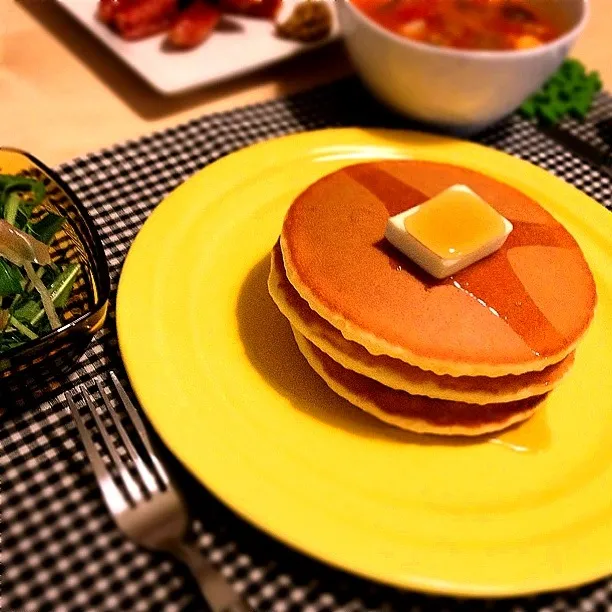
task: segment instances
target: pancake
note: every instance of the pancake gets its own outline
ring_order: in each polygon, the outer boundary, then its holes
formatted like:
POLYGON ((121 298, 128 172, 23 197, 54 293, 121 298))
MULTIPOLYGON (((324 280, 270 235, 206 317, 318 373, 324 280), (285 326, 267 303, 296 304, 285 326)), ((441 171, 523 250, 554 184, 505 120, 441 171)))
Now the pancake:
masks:
POLYGON ((573 352, 557 364, 551 365, 540 371, 492 378, 481 376, 461 376, 437 375, 388 356, 373 356, 364 348, 355 342, 345 339, 340 332, 311 309, 308 304, 291 285, 286 277, 280 247, 277 242, 272 253, 270 274, 268 283, 269 293, 281 312, 290 322, 293 328, 333 359, 344 367, 371 378, 391 388, 405 391, 412 394, 479 404, 514 401, 548 392, 556 386, 571 367, 574 357, 573 352))
POLYGON ((391 389, 371 379, 344 368, 319 349, 294 329, 294 334, 298 347, 310 365, 333 391, 353 404, 381 420, 400 428, 420 433, 473 436, 499 431, 529 418, 545 396, 539 396, 514 402, 494 403, 484 406, 412 395, 402 391, 391 389))
POLYGON ((577 242, 548 212, 520 191, 483 174, 460 167, 424 161, 394 160, 352 165, 321 178, 296 198, 286 215, 281 232, 282 254, 288 279, 311 309, 342 333, 344 337, 364 347, 371 355, 384 355, 441 375, 498 377, 541 370, 566 358, 574 349, 590 323, 597 300, 594 280, 577 242), (416 205, 456 183, 466 184, 512 222, 515 228, 499 251, 449 278, 439 281, 428 275, 383 239, 388 217, 416 205))

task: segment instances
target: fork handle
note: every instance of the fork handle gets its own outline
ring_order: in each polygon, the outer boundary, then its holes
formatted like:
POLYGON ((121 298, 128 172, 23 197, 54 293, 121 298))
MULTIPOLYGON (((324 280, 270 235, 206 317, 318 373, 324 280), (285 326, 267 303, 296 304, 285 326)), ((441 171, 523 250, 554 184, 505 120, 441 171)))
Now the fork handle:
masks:
POLYGON ((194 545, 184 542, 175 549, 176 556, 187 565, 197 582, 201 592, 212 612, 252 612, 251 608, 247 605, 229 583, 198 550, 194 545))

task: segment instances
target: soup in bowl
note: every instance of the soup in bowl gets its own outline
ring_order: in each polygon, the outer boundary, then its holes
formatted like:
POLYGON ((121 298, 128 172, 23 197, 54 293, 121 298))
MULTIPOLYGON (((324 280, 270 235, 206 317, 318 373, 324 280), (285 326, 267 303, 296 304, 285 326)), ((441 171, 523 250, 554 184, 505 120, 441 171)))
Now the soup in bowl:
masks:
POLYGON ((587 19, 587 0, 337 0, 339 17, 348 51, 364 82, 377 97, 396 110, 418 119, 457 131, 477 131, 497 121, 514 110, 552 74, 566 57, 587 19))
POLYGON ((562 32, 562 25, 527 0, 351 0, 354 4, 373 20, 390 31, 413 40, 438 46, 478 50, 505 50, 534 48, 559 36, 562 32))

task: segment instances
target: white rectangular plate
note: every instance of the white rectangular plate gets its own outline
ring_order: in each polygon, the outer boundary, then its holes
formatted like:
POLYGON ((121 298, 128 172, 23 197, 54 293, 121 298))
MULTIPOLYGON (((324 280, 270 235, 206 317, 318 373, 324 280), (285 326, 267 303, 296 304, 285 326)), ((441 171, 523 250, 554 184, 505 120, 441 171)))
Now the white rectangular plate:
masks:
MULTIPOLYGON (((330 38, 317 43, 307 44, 278 38, 274 33, 275 27, 273 22, 269 20, 229 15, 223 17, 223 22, 211 36, 197 48, 187 51, 167 51, 163 49, 165 34, 156 35, 141 41, 125 41, 96 18, 97 0, 56 0, 60 5, 161 94, 168 95, 176 94, 238 76, 243 74, 323 45, 338 37, 338 25, 334 10, 334 24, 330 38)), ((329 0, 331 6, 334 0, 329 0)))

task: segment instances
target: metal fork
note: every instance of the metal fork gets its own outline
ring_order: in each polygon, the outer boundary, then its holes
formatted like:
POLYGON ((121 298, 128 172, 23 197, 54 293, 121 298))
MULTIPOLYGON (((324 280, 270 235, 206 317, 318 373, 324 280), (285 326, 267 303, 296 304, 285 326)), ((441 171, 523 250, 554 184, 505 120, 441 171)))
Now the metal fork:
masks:
POLYGON ((120 455, 87 390, 82 385, 64 395, 81 437, 107 507, 121 530, 136 543, 147 548, 169 552, 188 566, 212 612, 250 612, 251 610, 223 577, 186 538, 190 524, 185 503, 159 459, 152 446, 143 422, 114 372, 110 372, 111 380, 148 454, 148 462, 139 454, 122 424, 111 402, 111 396, 103 386, 100 378, 95 379, 96 387, 118 431, 140 480, 140 485, 128 468, 128 460, 120 455), (75 402, 75 398, 79 393, 82 397, 94 419, 102 439, 117 470, 119 479, 124 487, 125 493, 114 481, 95 445, 75 402))

